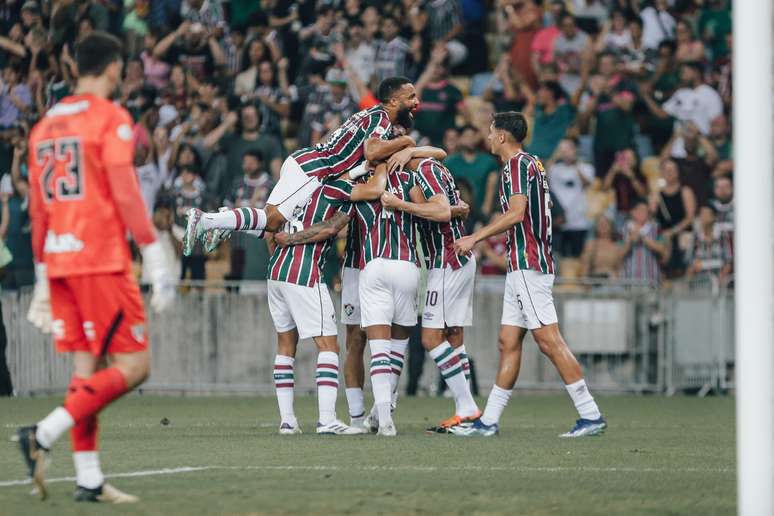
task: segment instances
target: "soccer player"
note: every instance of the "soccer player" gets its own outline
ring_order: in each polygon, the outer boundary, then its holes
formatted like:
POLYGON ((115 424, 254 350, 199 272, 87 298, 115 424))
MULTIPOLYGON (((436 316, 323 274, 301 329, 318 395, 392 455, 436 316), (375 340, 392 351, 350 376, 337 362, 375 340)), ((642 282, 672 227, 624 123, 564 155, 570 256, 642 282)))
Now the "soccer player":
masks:
POLYGON ((507 231, 508 272, 506 278, 499 344, 501 352, 499 370, 483 415, 472 423, 466 423, 450 428, 451 432, 460 435, 492 436, 497 434, 499 419, 508 402, 519 372, 523 339, 529 329, 540 349, 555 365, 580 416, 573 428, 561 437, 577 437, 600 434, 607 425, 585 382, 580 366, 560 333, 552 295, 555 269, 551 246, 552 225, 548 180, 542 164, 537 157, 523 152, 522 143, 527 134, 527 122, 522 114, 514 112, 495 113, 488 138, 492 153, 500 157, 505 164, 501 175, 500 196, 503 216, 468 236, 458 239, 454 245, 459 255, 463 255, 472 250, 476 243, 507 231))
POLYGON ((414 173, 416 185, 411 192, 411 198, 418 201, 402 200, 392 193, 387 191, 382 194, 381 201, 384 208, 406 212, 416 217, 420 228, 419 232, 428 271, 427 288, 422 316, 422 344, 436 363, 444 380, 452 393, 455 401, 455 414, 436 427, 429 428, 429 432, 447 433, 447 429, 465 422, 473 421, 481 415, 471 393, 465 373, 470 369, 463 341, 464 327, 472 325, 472 299, 476 267, 475 258, 471 251, 458 256, 454 248, 454 242, 465 235, 461 215, 467 216, 467 207, 461 200, 451 173, 439 161, 432 159, 414 159, 407 165, 414 173))
POLYGON ((393 77, 384 80, 379 86, 378 93, 381 104, 354 114, 324 142, 308 148, 303 148, 290 155, 282 165, 279 180, 272 191, 264 209, 252 209, 246 218, 240 210, 227 210, 216 213, 204 213, 198 210, 190 210, 184 240, 184 254, 190 254, 196 240, 201 238, 208 230, 256 230, 260 236, 264 231, 278 232, 283 224, 293 218, 293 213, 297 206, 302 206, 323 182, 336 178, 346 172, 352 180, 367 174, 365 163, 383 160, 401 150, 415 145, 413 139, 406 135, 391 139, 391 125, 398 121, 407 126, 419 104, 415 88, 407 78, 393 77))
POLYGON ((138 286, 131 274, 131 254, 126 238, 127 229, 139 246, 153 282, 152 308, 160 312, 172 302, 175 271, 166 269, 163 251, 145 211, 133 164, 132 120, 127 111, 111 103, 110 97, 119 85, 122 71, 122 46, 119 40, 106 33, 92 32, 75 47, 79 78, 75 93, 56 104, 32 130, 29 143, 30 210, 37 279, 28 319, 45 332, 53 332, 56 350, 72 354, 74 371, 63 405, 36 424, 18 429, 19 446, 40 498, 46 499, 45 473, 48 451, 65 432, 71 431, 77 487, 74 500, 120 503, 138 501, 135 497, 106 484, 97 453, 98 415, 103 408, 145 380, 149 372, 149 356, 143 303, 138 286))
POLYGON ((336 419, 335 407, 338 390, 339 364, 336 317, 328 289, 320 277, 332 238, 339 232, 324 224, 340 211, 347 217, 352 208, 352 202, 378 199, 386 185, 386 164, 367 183, 355 184, 345 178, 328 181, 317 189, 304 207, 297 209, 294 218, 286 224, 287 231, 275 235, 278 245, 269 261, 268 293, 270 310, 278 336, 278 353, 275 359, 274 378, 281 418, 279 434, 296 434, 301 433, 293 408, 294 360, 298 339, 313 338, 318 348, 317 375, 319 418, 316 430, 318 434, 339 435, 352 435, 364 432, 362 428, 350 427, 336 419), (300 245, 293 239, 294 233, 313 226, 309 232, 317 232, 318 241, 300 245))

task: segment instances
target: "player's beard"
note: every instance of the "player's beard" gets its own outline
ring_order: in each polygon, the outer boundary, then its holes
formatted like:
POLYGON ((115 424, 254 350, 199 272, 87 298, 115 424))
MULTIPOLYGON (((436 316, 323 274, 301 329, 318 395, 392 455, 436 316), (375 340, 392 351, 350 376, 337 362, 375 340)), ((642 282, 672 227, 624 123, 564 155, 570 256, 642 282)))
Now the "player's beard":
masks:
POLYGON ((413 129, 414 122, 414 118, 410 108, 403 108, 398 111, 395 123, 405 128, 407 132, 413 129))

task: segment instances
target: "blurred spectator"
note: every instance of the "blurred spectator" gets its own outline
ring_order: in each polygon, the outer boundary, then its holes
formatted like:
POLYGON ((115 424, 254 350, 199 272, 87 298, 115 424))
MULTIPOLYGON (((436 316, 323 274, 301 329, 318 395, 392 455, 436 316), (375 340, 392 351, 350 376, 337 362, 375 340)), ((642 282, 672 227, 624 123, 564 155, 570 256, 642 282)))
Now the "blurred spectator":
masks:
POLYGON ((461 41, 467 50, 467 59, 464 67, 459 70, 466 75, 472 75, 489 71, 489 51, 486 38, 489 12, 487 0, 461 0, 462 13, 464 30, 461 41))
POLYGON ((319 110, 311 120, 311 128, 312 132, 311 143, 315 144, 325 140, 324 136, 330 129, 325 127, 334 117, 339 121, 331 130, 335 129, 358 110, 357 104, 348 92, 346 74, 342 71, 331 67, 326 76, 327 88, 321 102, 319 110))
POLYGON ((617 153, 615 159, 604 180, 603 189, 608 190, 613 189, 615 196, 615 206, 620 218, 632 211, 637 200, 647 196, 647 187, 646 180, 639 168, 636 154, 633 149, 626 149, 617 153))
POLYGON ((505 32, 513 35, 510 47, 510 54, 511 62, 516 71, 531 88, 535 89, 538 84, 538 77, 533 67, 532 58, 532 43, 542 24, 542 18, 540 9, 533 0, 499 0, 505 15, 505 21, 507 28, 505 32))
MULTIPOLYGON (((174 221, 176 226, 183 228, 186 226, 186 214, 189 209, 194 208, 205 210, 209 208, 206 197, 206 188, 200 176, 200 171, 193 165, 182 165, 179 170, 179 174, 173 185, 173 194, 175 206, 174 221)), ((181 263, 181 279, 186 279, 190 271, 190 280, 202 280, 206 279, 205 263, 206 259, 201 244, 197 243, 191 256, 183 256, 181 263)))
POLYGON ((531 50, 532 54, 532 62, 535 73, 539 75, 542 68, 547 65, 554 62, 554 42, 561 32, 558 24, 561 17, 564 12, 565 2, 562 0, 551 0, 548 6, 548 12, 546 17, 550 19, 537 33, 533 38, 531 50))
POLYGON ((167 63, 181 64, 186 72, 190 72, 195 79, 200 80, 213 75, 216 65, 221 66, 225 64, 225 56, 212 28, 206 26, 199 22, 184 21, 178 28, 159 41, 153 51, 153 56, 158 59, 164 59, 167 63))
POLYGON ((620 10, 615 9, 612 14, 609 21, 605 23, 599 36, 598 36, 595 51, 600 52, 607 50, 617 54, 633 47, 632 35, 627 23, 627 19, 624 13, 620 10))
MULTIPOLYGON (((364 40, 363 24, 357 21, 350 24, 348 28, 348 38, 345 51, 346 55, 346 59, 359 76, 361 81, 366 84, 369 84, 376 70, 376 45, 364 40)), ((393 19, 392 22, 397 29, 397 25, 393 19)), ((393 76, 401 74, 390 74, 393 76)), ((382 22, 384 24, 386 20, 382 22)))
POLYGON ((594 179, 594 170, 592 166, 578 160, 576 144, 572 139, 564 139, 559 144, 552 160, 548 164, 548 173, 551 190, 564 210, 564 224, 555 226, 561 245, 555 248, 560 255, 566 257, 577 257, 581 254, 590 225, 587 214, 586 190, 594 179))
POLYGON ((458 153, 452 154, 446 159, 445 164, 454 177, 455 181, 464 181, 471 187, 472 201, 471 205, 477 206, 484 217, 488 218, 494 209, 494 202, 498 185, 500 168, 496 159, 491 154, 480 151, 481 140, 479 132, 472 126, 464 126, 459 139, 458 153))
MULTIPOLYGON (((647 79, 645 87, 641 89, 647 92, 652 92, 652 97, 655 102, 662 102, 673 95, 679 84, 680 80, 679 68, 675 56, 675 46, 673 41, 664 41, 659 45, 655 69, 653 74, 647 79)), ((642 131, 647 133, 654 148, 660 149, 671 138, 674 127, 674 121, 670 118, 659 118, 648 110, 643 120, 642 131)))
POLYGON ((157 194, 162 187, 166 179, 163 175, 158 164, 155 160, 150 159, 151 152, 145 144, 140 144, 135 147, 134 162, 136 172, 139 182, 141 191, 149 217, 153 215, 154 210, 156 203, 157 194))
POLYGON ((622 251, 623 261, 623 272, 621 278, 656 285, 660 284, 660 263, 667 257, 668 249, 660 237, 657 224, 651 219, 647 203, 642 198, 633 202, 630 212, 630 218, 624 228, 624 239, 622 251))
POLYGON ((733 147, 728 119, 723 113, 712 119, 710 126, 709 139, 713 146, 719 160, 729 160, 733 159, 733 147))
POLYGON ((729 53, 730 49, 727 43, 727 36, 732 32, 732 23, 729 2, 726 0, 707 0, 707 6, 702 9, 698 22, 698 29, 702 39, 706 43, 711 55, 712 60, 717 60, 724 57, 729 53))
POLYGON ((705 51, 703 43, 696 39, 692 26, 685 20, 682 19, 677 21, 676 28, 676 58, 678 62, 688 62, 703 61, 705 57, 705 51))
POLYGON ((634 146, 635 121, 633 110, 635 97, 632 91, 632 87, 616 69, 616 56, 610 53, 604 53, 599 57, 598 72, 590 81, 590 93, 587 97, 579 117, 580 128, 587 129, 594 121, 593 142, 594 166, 598 177, 602 177, 610 167, 618 152, 634 146))
POLYGON ((597 35, 600 31, 604 22, 608 19, 608 9, 602 0, 572 0, 572 11, 581 27, 586 33, 597 35))
POLYGON ((524 94, 525 91, 531 93, 526 83, 520 80, 516 71, 512 68, 509 54, 503 53, 491 79, 487 84, 482 94, 483 99, 493 104, 495 112, 512 111, 521 111, 526 102, 527 98, 524 94))
POLYGON ((213 149, 217 145, 226 156, 226 167, 225 174, 217 183, 217 194, 221 196, 225 194, 228 187, 241 173, 242 157, 247 150, 256 150, 263 156, 274 178, 278 178, 281 165, 284 158, 281 142, 273 135, 261 133, 259 129, 261 122, 260 115, 254 104, 244 104, 239 110, 239 115, 233 112, 229 112, 218 127, 204 137, 203 146, 207 149, 213 149))
POLYGON ((420 77, 416 84, 417 94, 421 101, 418 112, 415 117, 415 127, 421 134, 429 139, 432 145, 439 146, 442 142, 445 130, 455 126, 455 118, 463 100, 463 96, 459 89, 448 81, 448 68, 447 53, 443 47, 437 47, 434 51, 425 71, 420 77))
POLYGON ((589 54, 591 50, 591 40, 586 33, 578 29, 574 17, 568 13, 563 13, 560 18, 560 33, 554 41, 553 56, 559 71, 559 82, 567 95, 573 95, 581 85, 581 75, 584 71, 584 67, 588 67, 589 54))
POLYGON ((275 136, 281 143, 282 133, 281 120, 289 115, 290 111, 289 93, 289 86, 286 74, 286 70, 288 63, 287 59, 281 59, 275 71, 275 65, 270 61, 262 61, 258 67, 258 79, 254 90, 241 98, 242 103, 258 101, 261 124, 259 128, 261 133, 275 136))
POLYGON ((734 229, 734 213, 733 184, 729 177, 719 177, 714 180, 713 196, 709 203, 715 212, 716 224, 722 232, 732 236, 734 229))
MULTIPOLYGON (((671 141, 664 148, 662 152, 662 158, 668 157, 670 147, 674 149, 677 140, 682 141, 685 154, 684 157, 675 158, 680 174, 680 182, 692 190, 696 198, 697 205, 702 206, 706 204, 711 186, 710 181, 712 170, 711 164, 717 160, 717 154, 711 143, 699 133, 693 124, 689 124, 684 130, 676 131, 671 141), (699 156, 702 149, 704 157, 699 156)), ((676 154, 673 150, 672 155, 676 154)))
POLYGON ((194 23, 198 23, 211 30, 222 25, 225 21, 223 9, 220 0, 182 0, 180 13, 184 20, 194 23))
POLYGON ((434 46, 440 44, 448 50, 450 67, 455 67, 463 62, 467 56, 467 48, 457 40, 463 34, 462 14, 460 0, 429 0, 427 5, 428 13, 428 27, 429 43, 434 46))
POLYGON ((696 212, 696 199, 692 190, 686 186, 681 185, 677 165, 672 159, 666 159, 661 162, 660 168, 663 185, 660 192, 651 195, 651 211, 654 215, 661 231, 661 236, 671 250, 669 259, 664 265, 664 273, 671 278, 682 276, 686 268, 685 257, 687 249, 682 238, 684 232, 691 230, 696 212))
MULTIPOLYGON (((243 176, 236 179, 230 192, 223 203, 230 208, 248 207, 263 208, 274 185, 271 175, 265 167, 263 157, 258 151, 250 150, 243 155, 242 164, 243 176)), ((246 260, 246 251, 248 242, 256 239, 252 236, 238 232, 231 237, 231 264, 230 273, 227 279, 234 280, 243 279, 246 260)), ((264 267, 269 265, 267 260, 264 267)))
MULTIPOLYGON (((674 117, 678 126, 693 122, 703 135, 709 135, 711 121, 723 112, 722 100, 716 91, 710 86, 703 82, 702 75, 702 65, 695 62, 691 63, 684 63, 681 67, 681 80, 682 86, 661 106, 652 98, 650 88, 643 88, 642 97, 649 109, 657 116, 661 118, 674 117)), ((681 157, 679 148, 673 152, 673 157, 681 157)))
POLYGON ((151 85, 160 90, 165 88, 169 79, 170 69, 170 64, 158 58, 154 54, 154 49, 158 42, 158 38, 156 32, 150 31, 143 37, 143 49, 140 54, 140 59, 142 63, 145 80, 151 85))
POLYGON ((459 152, 459 147, 460 131, 456 127, 452 127, 447 129, 444 134, 443 141, 443 147, 446 151, 449 156, 450 156, 459 152))
POLYGON ((246 51, 242 57, 241 67, 242 71, 236 76, 234 86, 234 94, 239 96, 252 94, 256 89, 259 84, 259 65, 263 62, 277 57, 271 53, 269 48, 261 38, 256 37, 247 42, 246 51))
POLYGON ((730 234, 723 232, 716 222, 716 216, 714 208, 710 206, 702 206, 699 211, 693 249, 691 256, 691 264, 688 270, 688 277, 701 279, 710 278, 717 278, 721 285, 725 284, 733 270, 733 249, 730 234))
POLYGON ((576 112, 575 108, 570 102, 566 102, 562 88, 557 81, 546 81, 541 83, 536 95, 529 95, 525 113, 528 117, 534 115, 531 141, 528 147, 528 151, 543 159, 547 159, 552 156, 559 143, 565 136, 568 130, 575 120, 576 112))
POLYGON ((621 246, 615 240, 612 221, 604 216, 599 216, 596 220, 594 227, 594 236, 585 242, 582 253, 580 257, 581 267, 580 273, 582 277, 590 278, 614 279, 619 277, 621 268, 622 254, 621 246))
POLYGON ((381 82, 385 78, 393 76, 406 76, 406 62, 408 58, 410 47, 403 38, 399 36, 400 28, 398 21, 394 18, 390 17, 385 17, 382 21, 381 29, 382 39, 378 42, 375 55, 375 78, 377 82, 381 82))
POLYGON ((29 187, 26 177, 26 138, 22 136, 14 141, 13 160, 11 167, 11 173, 4 175, 0 181, 0 196, 3 210, 1 239, 10 254, 11 261, 4 265, 5 273, 2 283, 2 290, 16 290, 22 287, 32 285, 35 279, 31 240, 31 228, 28 210, 29 205, 28 194, 29 187))
POLYGON ((642 10, 640 14, 643 24, 643 42, 646 49, 656 49, 663 40, 674 39, 675 29, 676 24, 673 16, 669 13, 667 0, 653 0, 653 3, 642 10))
POLYGON ((640 17, 634 17, 629 20, 628 24, 629 32, 631 36, 631 44, 626 47, 620 48, 619 51, 623 65, 628 72, 636 76, 643 76, 647 71, 652 70, 652 59, 653 49, 646 47, 643 36, 643 23, 640 17))
POLYGON ((6 64, 2 71, 2 81, 0 81, 0 129, 8 128, 19 122, 32 105, 32 94, 29 87, 22 79, 22 70, 21 63, 11 61, 6 64))

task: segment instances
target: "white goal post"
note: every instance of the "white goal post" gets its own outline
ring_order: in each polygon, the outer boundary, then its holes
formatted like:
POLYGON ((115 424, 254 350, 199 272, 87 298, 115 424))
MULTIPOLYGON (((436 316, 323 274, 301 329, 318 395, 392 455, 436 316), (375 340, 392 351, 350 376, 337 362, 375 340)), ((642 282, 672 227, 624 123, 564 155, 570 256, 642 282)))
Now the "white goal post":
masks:
POLYGON ((774 109, 774 71, 772 45, 772 0, 733 0, 733 87, 734 109, 733 127, 735 206, 735 282, 736 400, 738 513, 742 516, 773 515, 774 511, 774 211, 774 109))

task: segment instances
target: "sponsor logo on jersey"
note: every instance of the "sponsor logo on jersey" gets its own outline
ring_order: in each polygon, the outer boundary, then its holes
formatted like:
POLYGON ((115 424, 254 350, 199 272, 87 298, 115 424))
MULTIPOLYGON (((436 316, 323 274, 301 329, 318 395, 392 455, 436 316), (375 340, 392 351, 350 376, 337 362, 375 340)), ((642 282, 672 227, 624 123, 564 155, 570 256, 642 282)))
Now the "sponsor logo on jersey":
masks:
POLYGON ((354 306, 351 304, 348 303, 344 305, 344 311, 347 316, 352 316, 354 312, 354 306))
POLYGON ((146 328, 145 324, 137 324, 132 326, 131 326, 130 330, 133 337, 137 342, 141 343, 145 341, 146 328))
POLYGON ((131 127, 127 124, 122 124, 118 126, 116 131, 118 138, 124 141, 130 141, 133 135, 131 127))
POLYGON ((83 321, 83 330, 87 340, 92 341, 96 340, 96 332, 94 322, 90 321, 83 321))
POLYGON ((83 250, 84 246, 83 242, 77 238, 71 233, 66 233, 58 235, 52 231, 48 231, 46 238, 44 248, 44 253, 54 254, 76 252, 83 250))

